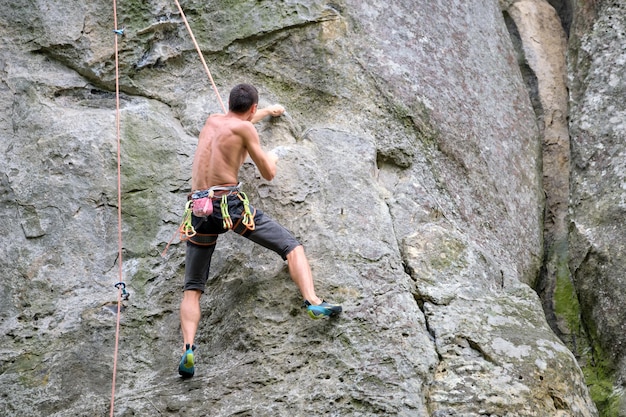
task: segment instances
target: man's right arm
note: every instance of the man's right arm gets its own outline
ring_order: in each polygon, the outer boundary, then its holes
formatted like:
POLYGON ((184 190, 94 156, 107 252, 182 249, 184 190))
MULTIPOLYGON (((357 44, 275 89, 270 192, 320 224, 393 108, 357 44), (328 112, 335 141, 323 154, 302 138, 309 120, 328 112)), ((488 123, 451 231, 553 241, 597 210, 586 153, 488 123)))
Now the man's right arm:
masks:
POLYGON ((260 140, 257 132, 253 125, 249 122, 246 122, 242 127, 241 135, 248 154, 256 165, 263 178, 270 181, 275 177, 276 171, 276 164, 278 157, 271 153, 264 152, 260 144, 260 140))

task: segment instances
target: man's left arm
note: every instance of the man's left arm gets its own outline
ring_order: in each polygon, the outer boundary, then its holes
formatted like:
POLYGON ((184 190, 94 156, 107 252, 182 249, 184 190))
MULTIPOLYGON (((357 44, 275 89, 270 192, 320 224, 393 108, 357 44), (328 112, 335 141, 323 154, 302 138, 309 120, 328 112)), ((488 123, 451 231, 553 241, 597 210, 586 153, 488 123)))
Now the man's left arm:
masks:
POLYGON ((264 118, 268 116, 277 117, 283 114, 285 110, 283 106, 278 104, 275 104, 256 111, 255 115, 252 117, 251 122, 256 123, 260 121, 264 118))

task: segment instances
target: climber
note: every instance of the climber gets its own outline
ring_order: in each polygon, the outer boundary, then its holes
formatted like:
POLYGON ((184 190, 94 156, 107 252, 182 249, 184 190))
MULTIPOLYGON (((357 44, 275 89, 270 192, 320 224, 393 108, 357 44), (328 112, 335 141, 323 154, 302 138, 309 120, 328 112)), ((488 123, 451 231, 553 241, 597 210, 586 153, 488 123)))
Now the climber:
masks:
POLYGON ((256 88, 248 84, 239 84, 230 91, 228 113, 209 116, 200 134, 192 166, 191 223, 193 230, 187 242, 185 265, 185 276, 180 313, 184 352, 179 365, 179 373, 184 379, 194 375, 194 340, 201 316, 200 301, 208 276, 211 261, 218 235, 231 229, 244 237, 277 253, 287 262, 290 275, 302 294, 308 314, 314 319, 338 315, 342 310, 341 306, 328 303, 316 296, 310 266, 302 246, 289 231, 259 210, 250 205, 238 182, 238 172, 248 154, 265 180, 272 180, 276 172, 277 155, 262 151, 258 134, 253 124, 268 116, 278 117, 284 113, 284 108, 277 104, 257 111, 258 95, 256 88))

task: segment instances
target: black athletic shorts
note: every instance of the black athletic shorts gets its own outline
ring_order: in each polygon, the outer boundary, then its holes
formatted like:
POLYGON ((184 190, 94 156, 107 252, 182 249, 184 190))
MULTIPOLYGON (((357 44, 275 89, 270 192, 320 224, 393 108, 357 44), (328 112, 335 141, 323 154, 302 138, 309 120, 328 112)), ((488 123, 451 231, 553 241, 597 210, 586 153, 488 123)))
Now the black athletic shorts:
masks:
MULTIPOLYGON (((197 233, 187 241, 185 265, 185 275, 184 290, 197 290, 204 291, 210 268, 211 259, 219 235, 228 231, 223 226, 223 220, 220 206, 221 198, 213 200, 213 215, 206 217, 197 217, 192 215, 192 224, 197 233)), ((228 197, 228 208, 233 224, 233 231, 254 242, 277 253, 285 260, 287 255, 300 244, 291 232, 259 210, 250 205, 250 210, 253 215, 255 226, 254 230, 250 230, 241 222, 244 209, 243 201, 235 194, 228 197)))

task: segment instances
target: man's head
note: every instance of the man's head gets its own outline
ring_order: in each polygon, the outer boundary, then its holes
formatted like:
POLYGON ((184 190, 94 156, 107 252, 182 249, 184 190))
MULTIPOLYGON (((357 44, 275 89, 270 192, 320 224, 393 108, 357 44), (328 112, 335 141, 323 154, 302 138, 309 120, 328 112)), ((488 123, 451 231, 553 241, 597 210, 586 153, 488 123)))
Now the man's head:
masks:
POLYGON ((243 114, 249 111, 253 105, 257 105, 259 98, 257 89, 253 86, 249 84, 240 84, 232 88, 229 98, 229 110, 238 114, 243 114))

